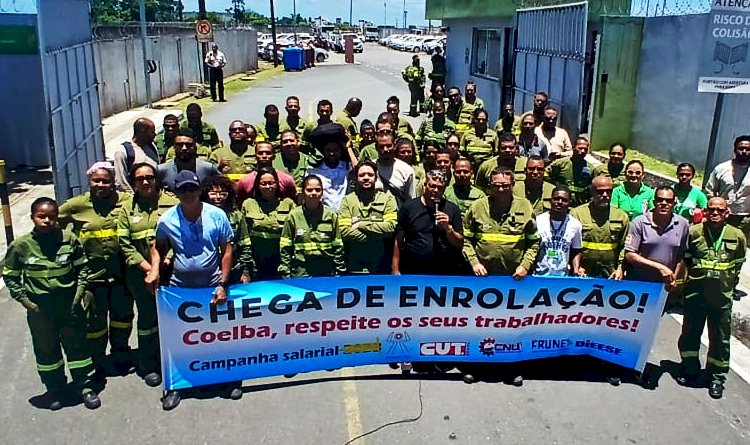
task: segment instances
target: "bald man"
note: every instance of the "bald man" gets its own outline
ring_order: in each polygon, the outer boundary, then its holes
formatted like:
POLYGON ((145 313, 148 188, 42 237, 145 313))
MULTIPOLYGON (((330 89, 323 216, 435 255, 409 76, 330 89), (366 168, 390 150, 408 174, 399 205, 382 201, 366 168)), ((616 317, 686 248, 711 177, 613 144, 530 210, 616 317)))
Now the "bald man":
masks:
POLYGON ((159 164, 159 154, 154 142, 156 136, 155 125, 149 118, 138 118, 133 125, 133 136, 131 140, 123 142, 115 153, 114 161, 115 173, 115 185, 119 191, 132 192, 133 188, 130 182, 130 171, 133 165, 140 163, 149 163, 155 166, 159 164))
POLYGON ((358 126, 353 118, 358 117, 362 109, 362 101, 356 97, 351 97, 348 101, 344 109, 338 112, 335 117, 335 121, 342 125, 345 129, 352 141, 358 138, 358 126))

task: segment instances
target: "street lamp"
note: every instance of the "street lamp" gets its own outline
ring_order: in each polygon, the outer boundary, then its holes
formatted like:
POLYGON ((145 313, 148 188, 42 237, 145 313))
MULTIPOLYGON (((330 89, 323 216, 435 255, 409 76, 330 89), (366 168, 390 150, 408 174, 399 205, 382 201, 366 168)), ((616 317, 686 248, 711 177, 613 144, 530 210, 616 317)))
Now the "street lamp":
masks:
POLYGON ((350 8, 349 19, 349 23, 350 27, 353 26, 353 0, 350 0, 350 8))
POLYGON ((403 28, 406 29, 407 29, 407 15, 406 4, 406 0, 404 0, 403 3, 403 17, 404 15, 403 22, 403 28))

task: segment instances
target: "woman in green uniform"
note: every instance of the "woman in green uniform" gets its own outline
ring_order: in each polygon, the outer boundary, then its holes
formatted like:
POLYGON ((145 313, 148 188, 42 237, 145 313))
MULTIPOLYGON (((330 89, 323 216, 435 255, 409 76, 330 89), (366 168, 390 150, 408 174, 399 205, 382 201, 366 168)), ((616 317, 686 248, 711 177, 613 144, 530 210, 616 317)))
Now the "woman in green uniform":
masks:
POLYGON ((232 242, 233 263, 229 279, 229 284, 247 283, 251 281, 252 262, 251 243, 244 214, 241 210, 235 208, 235 195, 232 181, 224 176, 214 176, 203 181, 202 186, 201 200, 220 208, 225 211, 230 222, 234 236, 232 242))
POLYGON ((351 274, 390 274, 391 251, 397 218, 397 208, 395 198, 389 193, 374 189, 378 176, 376 164, 371 161, 367 160, 358 163, 354 170, 356 185, 355 191, 346 195, 342 201, 339 213, 339 223, 346 254, 347 272, 351 274))
POLYGON ((321 276, 330 276, 343 275, 346 271, 344 260, 343 247, 337 214, 331 209, 323 205, 321 200, 323 192, 322 181, 318 176, 310 175, 303 180, 303 202, 301 206, 291 211, 283 228, 280 241, 280 273, 283 278, 321 276))
POLYGON ((127 289, 135 301, 138 312, 137 326, 138 348, 137 370, 148 386, 155 387, 161 384, 159 356, 158 320, 157 316, 155 294, 158 283, 147 280, 147 276, 153 267, 160 267, 153 263, 155 244, 155 231, 158 220, 168 209, 179 203, 176 198, 161 191, 156 176, 156 167, 147 163, 139 163, 132 166, 131 183, 134 187, 134 195, 123 202, 122 208, 118 215, 117 224, 119 243, 126 263, 125 280, 127 289))
POLYGON ((637 160, 631 160, 625 166, 626 181, 613 189, 611 201, 611 205, 620 209, 627 213, 631 221, 637 216, 647 212, 649 209, 653 208, 654 200, 654 190, 643 183, 644 171, 644 167, 641 161, 637 160))
POLYGON ((253 193, 252 197, 244 201, 242 211, 245 217, 252 247, 252 279, 257 280, 268 280, 280 278, 279 272, 280 254, 279 242, 284 224, 290 212, 295 206, 294 201, 283 196, 276 171, 269 167, 261 167, 257 173, 253 187, 253 193))
POLYGON ((122 203, 128 195, 118 193, 114 187, 114 169, 109 162, 95 162, 87 172, 90 191, 82 195, 71 198, 59 207, 59 224, 63 229, 67 228, 77 235, 83 246, 91 270, 89 291, 84 299, 88 312, 88 326, 87 337, 90 342, 91 354, 97 369, 97 379, 102 379, 107 368, 105 361, 108 340, 114 361, 114 372, 123 376, 134 371, 130 355, 129 339, 132 329, 132 322, 134 317, 132 296, 125 292, 124 277, 125 269, 117 233, 117 216, 122 203))
POLYGON ((50 198, 39 198, 31 204, 31 218, 35 227, 32 232, 17 239, 8 245, 3 268, 3 277, 12 298, 25 307, 39 376, 47 390, 45 406, 52 410, 62 409, 61 394, 66 382, 62 349, 65 350, 69 371, 86 407, 94 410, 102 404, 92 385, 91 378, 94 368, 86 339, 85 319, 81 300, 88 281, 87 261, 80 242, 74 234, 61 230, 57 224, 58 216, 58 204, 50 198))

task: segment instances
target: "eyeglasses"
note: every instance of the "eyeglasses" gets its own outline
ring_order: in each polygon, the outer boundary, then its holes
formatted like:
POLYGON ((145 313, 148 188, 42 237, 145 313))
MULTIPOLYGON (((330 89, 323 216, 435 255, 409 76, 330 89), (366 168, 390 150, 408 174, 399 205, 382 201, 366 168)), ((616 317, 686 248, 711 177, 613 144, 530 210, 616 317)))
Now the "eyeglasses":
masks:
POLYGON ((461 144, 458 142, 449 142, 445 145, 450 146, 458 146, 461 144))
POLYGON ((713 208, 710 207, 706 208, 706 213, 723 213, 727 210, 726 209, 720 208, 713 208))
POLYGON ((183 147, 187 147, 189 148, 193 146, 193 143, 179 143, 175 142, 174 145, 175 148, 183 147))
POLYGON ((629 170, 625 173, 628 175, 639 176, 643 175, 643 172, 641 171, 637 171, 629 170))
POLYGON ((148 175, 146 176, 138 176, 133 179, 138 182, 152 182, 157 178, 153 175, 148 175))
POLYGON ((230 128, 229 131, 230 133, 237 132, 246 132, 247 130, 247 129, 243 127, 239 127, 237 128, 230 128))
POLYGON ((210 196, 226 197, 229 193, 225 191, 209 191, 207 194, 210 196))
POLYGON ((676 200, 673 198, 666 198, 656 197, 655 200, 656 203, 663 202, 668 203, 672 203, 676 200))
POLYGON ((497 188, 501 190, 508 190, 512 188, 513 184, 509 183, 491 183, 490 185, 495 188, 497 188))

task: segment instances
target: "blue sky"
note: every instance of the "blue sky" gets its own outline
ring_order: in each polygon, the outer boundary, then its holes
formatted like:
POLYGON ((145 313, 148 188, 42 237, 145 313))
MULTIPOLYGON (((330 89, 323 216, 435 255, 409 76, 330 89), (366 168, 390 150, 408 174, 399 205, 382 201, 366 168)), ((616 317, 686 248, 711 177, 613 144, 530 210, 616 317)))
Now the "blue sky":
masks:
MULTIPOLYGON (((388 24, 395 25, 398 18, 398 26, 402 26, 404 0, 353 0, 353 19, 355 23, 360 19, 368 20, 377 25, 384 24, 384 4, 386 4, 388 24)), ((297 12, 304 17, 314 17, 322 16, 333 22, 338 16, 344 21, 348 21, 349 15, 349 0, 296 0, 297 12)), ((407 20, 407 25, 428 25, 424 18, 426 0, 406 0, 407 20)), ((291 15, 293 10, 293 0, 274 0, 275 13, 278 17, 291 15)), ((267 16, 269 15, 269 0, 245 0, 246 9, 256 11, 267 16)), ((231 6, 231 0, 206 0, 208 11, 223 11, 231 6)), ((197 0, 182 0, 186 11, 197 11, 197 0)))

